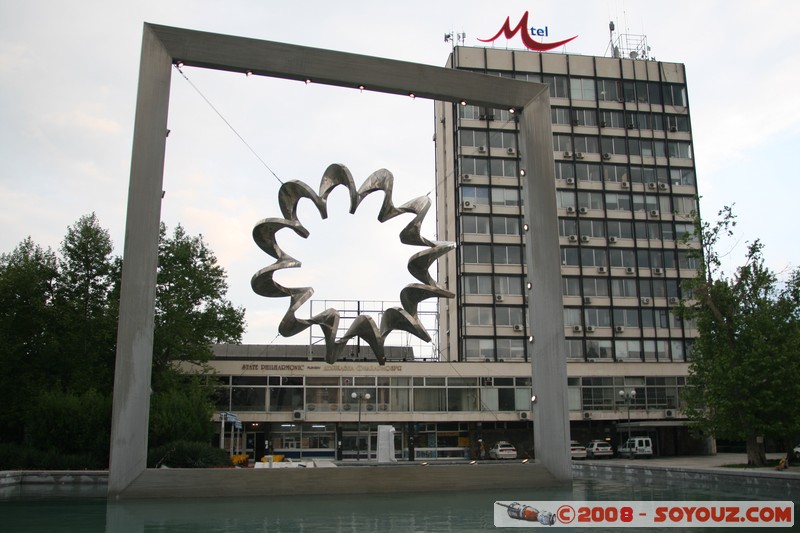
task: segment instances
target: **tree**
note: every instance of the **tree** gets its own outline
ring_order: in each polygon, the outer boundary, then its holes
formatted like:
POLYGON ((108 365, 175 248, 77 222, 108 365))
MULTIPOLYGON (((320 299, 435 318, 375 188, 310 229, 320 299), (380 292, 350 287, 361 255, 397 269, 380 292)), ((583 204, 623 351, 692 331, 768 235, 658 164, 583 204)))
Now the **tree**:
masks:
POLYGON ((800 393, 800 271, 795 271, 785 284, 780 284, 776 275, 764 264, 762 243, 756 241, 748 246, 745 264, 737 268, 732 276, 726 277, 721 268, 721 257, 717 249, 723 237, 732 235, 736 222, 732 209, 727 207, 720 212, 721 219, 713 225, 697 221, 695 235, 701 239, 702 253, 696 278, 683 283, 683 288, 693 299, 692 305, 684 304, 678 312, 683 318, 696 320, 700 336, 694 344, 686 394, 687 412, 696 428, 730 440, 745 440, 749 465, 760 466, 765 464, 763 438, 784 439, 800 432, 800 412, 795 407, 800 393))
POLYGON ((0 406, 0 433, 5 441, 21 443, 24 437, 24 424, 32 404, 32 399, 41 391, 59 380, 58 372, 49 362, 49 356, 56 351, 56 337, 54 333, 55 315, 53 309, 53 299, 57 268, 56 257, 50 249, 44 250, 28 237, 10 253, 0 255, 0 406))
POLYGON ((162 223, 160 236, 155 319, 155 335, 153 353, 153 382, 168 376, 175 362, 183 361, 201 364, 207 362, 213 355, 211 346, 216 343, 239 343, 244 330, 244 309, 235 307, 226 299, 227 287, 225 270, 217 264, 216 257, 203 240, 202 235, 195 237, 188 236, 182 226, 177 225, 171 237, 167 237, 166 227, 162 223))

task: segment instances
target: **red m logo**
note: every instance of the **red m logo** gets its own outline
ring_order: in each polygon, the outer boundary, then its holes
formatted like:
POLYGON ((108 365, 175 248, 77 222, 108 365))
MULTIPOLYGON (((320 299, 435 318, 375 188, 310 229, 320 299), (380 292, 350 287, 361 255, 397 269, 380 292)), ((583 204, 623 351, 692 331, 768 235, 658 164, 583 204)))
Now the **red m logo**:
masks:
POLYGON ((477 39, 482 42, 493 42, 502 35, 507 39, 510 39, 519 32, 524 45, 530 50, 539 51, 547 51, 561 46, 578 37, 574 36, 568 39, 551 43, 542 43, 534 40, 528 32, 528 13, 526 10, 517 26, 512 31, 510 23, 510 17, 508 17, 500 30, 492 38, 486 39, 477 39))

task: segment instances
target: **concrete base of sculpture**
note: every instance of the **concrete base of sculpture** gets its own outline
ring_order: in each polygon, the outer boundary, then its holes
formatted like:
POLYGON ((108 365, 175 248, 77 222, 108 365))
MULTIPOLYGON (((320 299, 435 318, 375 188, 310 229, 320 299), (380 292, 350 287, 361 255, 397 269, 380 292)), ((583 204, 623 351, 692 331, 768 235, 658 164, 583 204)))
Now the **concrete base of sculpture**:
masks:
POLYGON ((547 469, 535 462, 524 463, 482 462, 474 464, 430 464, 426 466, 418 462, 399 463, 391 465, 364 464, 332 468, 153 469, 145 470, 117 499, 205 498, 335 494, 354 494, 484 490, 491 489, 520 489, 570 485, 551 476, 547 469))

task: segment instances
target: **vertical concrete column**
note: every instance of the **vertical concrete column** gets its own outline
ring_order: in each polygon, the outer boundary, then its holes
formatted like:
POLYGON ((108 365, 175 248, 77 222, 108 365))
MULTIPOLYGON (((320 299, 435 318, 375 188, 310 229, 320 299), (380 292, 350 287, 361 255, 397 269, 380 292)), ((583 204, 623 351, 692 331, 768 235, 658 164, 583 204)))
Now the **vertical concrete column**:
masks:
POLYGON ((157 259, 168 106, 172 60, 152 30, 145 25, 143 36, 128 199, 115 371, 108 492, 111 497, 118 496, 146 467, 154 320, 157 259))
POLYGON ((549 94, 547 87, 524 107, 520 122, 522 165, 527 174, 522 178, 525 216, 528 226, 526 245, 527 279, 533 284, 528 296, 530 328, 534 341, 531 347, 532 389, 537 398, 532 409, 534 421, 534 442, 536 458, 556 478, 564 481, 572 479, 570 451, 568 446, 570 435, 567 398, 566 346, 564 334, 563 308, 553 152, 549 94))

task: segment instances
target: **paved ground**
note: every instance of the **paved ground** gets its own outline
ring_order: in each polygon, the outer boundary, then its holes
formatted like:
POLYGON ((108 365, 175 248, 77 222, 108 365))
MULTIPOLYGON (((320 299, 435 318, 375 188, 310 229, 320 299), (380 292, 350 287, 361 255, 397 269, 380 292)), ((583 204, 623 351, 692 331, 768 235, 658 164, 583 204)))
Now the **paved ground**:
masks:
MULTIPOLYGON (((586 462, 602 464, 633 464, 679 468, 702 469, 712 469, 723 468, 728 471, 734 469, 724 467, 728 465, 739 465, 746 464, 747 460, 746 454, 728 453, 721 453, 716 455, 708 456, 657 457, 649 459, 631 459, 623 458, 601 459, 587 459, 586 462)), ((791 462, 789 469, 782 472, 800 475, 800 461, 791 462)), ((774 467, 741 469, 743 471, 776 471, 774 467)), ((767 460, 780 459, 784 454, 767 454, 767 460)))

